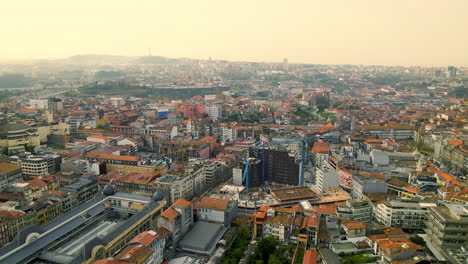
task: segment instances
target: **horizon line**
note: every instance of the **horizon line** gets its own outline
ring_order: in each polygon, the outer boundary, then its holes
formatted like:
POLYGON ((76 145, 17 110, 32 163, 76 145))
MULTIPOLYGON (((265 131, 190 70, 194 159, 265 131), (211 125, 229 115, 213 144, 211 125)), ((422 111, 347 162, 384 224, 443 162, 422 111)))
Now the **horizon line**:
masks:
MULTIPOLYGON (((169 59, 186 59, 198 61, 209 61, 211 58, 211 61, 224 61, 234 63, 253 63, 276 64, 284 64, 284 62, 280 61, 271 61, 249 60, 240 60, 218 59, 214 59, 210 56, 209 59, 202 59, 190 57, 171 57, 159 55, 128 55, 114 54, 92 53, 83 53, 81 54, 76 54, 64 57, 38 58, 10 58, 0 57, 0 64, 33 64, 42 61, 55 61, 66 60, 74 57, 81 56, 106 56, 123 57, 132 58, 155 57, 159 57, 169 59)), ((335 66, 356 66, 379 67, 404 67, 409 68, 413 67, 434 68, 446 67, 453 66, 465 68, 468 67, 468 64, 434 64, 430 65, 420 64, 377 64, 355 63, 311 63, 303 62, 289 61, 285 64, 293 65, 312 65, 335 66)), ((104 64, 107 65, 114 65, 112 64, 104 64)))

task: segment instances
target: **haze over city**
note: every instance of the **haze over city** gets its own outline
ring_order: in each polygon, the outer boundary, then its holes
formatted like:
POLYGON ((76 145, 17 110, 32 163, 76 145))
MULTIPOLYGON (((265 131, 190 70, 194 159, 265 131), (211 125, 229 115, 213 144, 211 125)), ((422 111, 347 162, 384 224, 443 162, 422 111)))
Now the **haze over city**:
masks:
POLYGON ((163 0, 4 1, 0 8, 0 236, 0 264, 376 264, 468 264, 468 24, 468 0, 299 0, 283 1, 163 0))
POLYGON ((152 54, 167 57, 184 57, 200 59, 222 59, 236 61, 254 61, 279 62, 286 58, 295 63, 328 64, 417 65, 429 66, 466 65, 468 60, 468 35, 466 30, 468 26, 468 1, 407 0, 377 1, 372 0, 340 1, 335 0, 327 1, 308 0, 286 1, 266 0, 252 1, 214 1, 210 0, 192 1, 86 1, 69 2, 57 0, 39 1, 7 1, 2 4, 0 15, 2 41, 1 60, 58 59, 80 54, 102 54, 136 56, 148 55, 149 47, 152 54))

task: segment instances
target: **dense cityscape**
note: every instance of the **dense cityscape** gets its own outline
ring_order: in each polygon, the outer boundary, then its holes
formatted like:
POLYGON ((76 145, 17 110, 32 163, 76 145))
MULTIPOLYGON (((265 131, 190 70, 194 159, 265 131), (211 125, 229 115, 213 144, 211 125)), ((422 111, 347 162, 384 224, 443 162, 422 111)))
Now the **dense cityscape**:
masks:
POLYGON ((172 59, 154 56, 138 57, 82 55, 66 59, 0 65, 0 263, 94 263, 98 264, 149 263, 159 264, 230 263, 386 263, 405 264, 428 263, 466 263, 468 239, 468 103, 467 97, 468 67, 416 67, 291 64, 287 59, 277 63, 232 62, 216 60, 172 59))

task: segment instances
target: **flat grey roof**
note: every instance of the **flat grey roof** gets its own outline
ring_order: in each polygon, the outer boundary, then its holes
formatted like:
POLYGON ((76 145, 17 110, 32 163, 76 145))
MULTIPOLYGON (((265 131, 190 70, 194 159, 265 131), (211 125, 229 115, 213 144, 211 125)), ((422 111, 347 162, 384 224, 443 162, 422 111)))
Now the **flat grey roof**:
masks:
POLYGON ((180 245, 183 248, 193 249, 199 251, 207 251, 210 245, 214 243, 212 242, 223 228, 223 224, 219 223, 214 223, 202 221, 197 221, 194 225, 188 234, 181 240, 180 245))
POLYGON ((116 197, 126 199, 140 200, 143 201, 150 203, 152 200, 150 196, 148 196, 136 194, 121 192, 116 192, 115 194, 110 197, 116 197))

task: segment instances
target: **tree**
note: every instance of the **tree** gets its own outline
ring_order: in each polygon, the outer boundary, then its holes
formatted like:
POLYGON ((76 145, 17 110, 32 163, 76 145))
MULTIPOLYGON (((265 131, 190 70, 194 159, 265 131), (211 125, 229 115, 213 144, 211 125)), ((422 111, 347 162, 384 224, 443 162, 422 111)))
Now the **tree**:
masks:
POLYGON ((11 98, 6 98, 2 100, 2 103, 9 103, 13 101, 13 99, 11 98))
POLYGON ((226 99, 226 95, 222 94, 218 94, 217 96, 216 94, 216 99, 218 99, 222 100, 226 99))
POLYGON ((277 255, 271 255, 268 261, 268 264, 282 264, 282 261, 279 260, 276 256, 277 255))
POLYGON ((237 235, 239 238, 240 239, 245 240, 249 240, 250 238, 250 232, 247 226, 243 225, 239 227, 237 231, 237 235))
POLYGON ((278 242, 273 236, 269 236, 265 238, 264 238, 258 242, 258 244, 257 249, 260 254, 261 258, 262 259, 264 263, 268 263, 269 258, 271 253, 275 251, 277 246, 278 246, 278 242))

